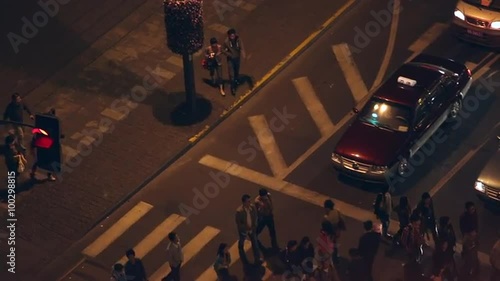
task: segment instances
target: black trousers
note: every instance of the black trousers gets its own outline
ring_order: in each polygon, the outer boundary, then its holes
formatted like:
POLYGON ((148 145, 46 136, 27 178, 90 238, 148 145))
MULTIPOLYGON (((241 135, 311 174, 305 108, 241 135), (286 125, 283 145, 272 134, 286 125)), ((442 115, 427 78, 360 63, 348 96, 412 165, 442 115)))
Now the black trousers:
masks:
POLYGON ((171 267, 171 271, 167 276, 165 279, 167 281, 180 281, 180 271, 181 265, 180 265, 173 267, 172 265, 171 267))
POLYGON ((209 67, 209 72, 211 79, 215 82, 215 86, 219 86, 223 85, 222 68, 220 65, 214 65, 209 67))
POLYGON ((269 230, 270 237, 271 239, 272 247, 276 249, 278 248, 277 236, 276 235, 275 224, 273 215, 269 215, 271 216, 264 216, 260 217, 258 223, 256 231, 256 234, 259 235, 263 230, 266 226, 269 230))
POLYGON ((233 88, 236 87, 240 73, 241 58, 240 60, 239 56, 238 58, 229 58, 227 62, 228 66, 228 72, 229 78, 231 82, 231 85, 233 88))

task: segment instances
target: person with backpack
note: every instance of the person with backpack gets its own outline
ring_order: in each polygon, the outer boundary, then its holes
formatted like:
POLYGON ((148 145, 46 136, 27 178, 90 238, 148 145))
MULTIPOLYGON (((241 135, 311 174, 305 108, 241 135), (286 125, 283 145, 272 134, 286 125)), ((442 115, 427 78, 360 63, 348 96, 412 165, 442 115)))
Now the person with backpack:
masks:
POLYGON ((222 72, 222 51, 223 53, 222 47, 218 42, 217 38, 210 38, 210 44, 205 50, 205 66, 209 71, 210 76, 212 85, 218 87, 219 91, 222 96, 225 96, 223 79, 222 72))
POLYGON ((387 189, 384 193, 379 193, 377 196, 373 205, 374 213, 380 221, 382 226, 382 233, 383 237, 387 238, 391 238, 391 236, 388 232, 390 221, 390 215, 393 209, 392 204, 392 198, 387 189))
POLYGON ((341 236, 341 232, 346 231, 346 224, 343 215, 339 210, 335 209, 335 205, 333 201, 329 199, 324 201, 324 208, 326 213, 324 216, 324 220, 328 221, 332 225, 334 233, 333 240, 334 238, 334 250, 332 255, 332 259, 335 264, 339 264, 339 252, 338 248, 339 242, 341 236))
POLYGON ((118 263, 114 265, 112 269, 110 281, 128 281, 127 275, 125 274, 124 267, 122 264, 118 263))
POLYGON ((214 269, 218 277, 218 280, 226 280, 230 277, 229 272, 229 267, 231 263, 231 256, 228 249, 228 245, 225 243, 221 243, 218 248, 217 253, 216 261, 214 263, 214 269))
POLYGON ((423 254, 423 250, 424 240, 421 229, 421 217, 415 213, 410 216, 410 224, 406 226, 403 230, 401 238, 401 244, 405 249, 409 257, 410 261, 415 261, 418 263, 420 263, 423 254))

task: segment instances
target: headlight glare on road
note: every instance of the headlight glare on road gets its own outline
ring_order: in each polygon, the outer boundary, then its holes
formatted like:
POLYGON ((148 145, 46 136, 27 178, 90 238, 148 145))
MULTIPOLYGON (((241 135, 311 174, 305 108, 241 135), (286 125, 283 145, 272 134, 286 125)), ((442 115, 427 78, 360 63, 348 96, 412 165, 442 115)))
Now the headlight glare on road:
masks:
POLYGON ((332 157, 331 155, 332 159, 331 157, 332 161, 333 161, 337 163, 340 163, 341 162, 341 158, 338 154, 332 153, 332 157))
POLYGON ((464 21, 465 20, 465 16, 462 11, 461 11, 457 9, 457 10, 454 11, 454 16, 464 21))
POLYGON ((388 168, 385 166, 372 166, 371 171, 374 173, 382 174, 386 172, 388 168))
POLYGON ((490 27, 493 29, 500 29, 500 21, 495 21, 491 23, 490 27))
POLYGON ((485 191, 485 186, 482 182, 478 181, 476 181, 475 184, 474 188, 478 191, 484 193, 485 191))

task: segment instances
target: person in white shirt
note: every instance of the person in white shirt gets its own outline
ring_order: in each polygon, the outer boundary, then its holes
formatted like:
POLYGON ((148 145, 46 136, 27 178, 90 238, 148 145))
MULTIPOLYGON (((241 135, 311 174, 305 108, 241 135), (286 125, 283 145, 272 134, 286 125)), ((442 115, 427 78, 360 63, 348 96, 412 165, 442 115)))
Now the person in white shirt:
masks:
POLYGON ((169 281, 180 281, 180 269, 184 260, 184 255, 182 251, 182 247, 178 236, 175 232, 171 232, 168 236, 170 242, 167 247, 167 260, 169 263, 171 271, 164 280, 169 281))

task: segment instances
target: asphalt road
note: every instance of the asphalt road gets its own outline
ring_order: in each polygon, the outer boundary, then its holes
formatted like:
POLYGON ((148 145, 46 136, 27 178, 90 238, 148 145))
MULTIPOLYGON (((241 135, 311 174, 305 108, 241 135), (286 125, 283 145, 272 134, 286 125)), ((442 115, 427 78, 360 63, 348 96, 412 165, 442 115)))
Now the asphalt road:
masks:
MULTIPOLYGON (((375 196, 376 186, 361 184, 341 178, 330 169, 330 154, 343 131, 351 109, 362 96, 352 91, 347 82, 353 79, 359 87, 364 82, 369 90, 382 66, 391 28, 386 26, 363 47, 354 41, 355 27, 364 28, 373 18, 372 12, 387 9, 385 3, 359 3, 354 10, 345 15, 323 36, 268 84, 260 93, 222 124, 174 165, 159 176, 140 193, 76 246, 74 251, 82 251, 91 257, 76 268, 65 280, 101 280, 109 275, 109 267, 123 255, 125 249, 134 246, 151 274, 164 264, 164 250, 166 243, 158 233, 150 234, 161 223, 174 213, 188 218, 176 230, 187 248, 196 248, 191 259, 183 268, 183 279, 188 280, 209 280, 197 279, 205 270, 210 271, 218 243, 225 242, 232 245, 237 239, 233 215, 243 193, 255 195, 262 186, 268 187, 274 197, 278 235, 282 247, 288 239, 299 239, 305 235, 316 237, 322 213, 321 202, 331 196, 348 218, 348 232, 341 244, 341 255, 346 256, 348 249, 356 246, 356 241, 362 232, 360 221, 371 218, 371 205, 375 196), (346 43, 360 50, 353 53, 354 62, 358 65, 362 80, 342 70, 331 46, 346 43), (209 234, 202 232, 203 237, 195 240, 208 242, 199 245, 189 244, 207 225, 220 231, 213 239, 208 239, 209 234), (122 231, 115 228, 103 235, 111 241, 109 246, 98 238, 131 209, 136 211, 122 219, 122 231), (273 132, 259 142, 257 136, 266 136, 262 119, 266 120, 273 132), (316 103, 307 87, 307 80, 311 84, 320 103, 316 103), (139 221, 126 230, 123 225, 134 221, 133 216, 139 221), (152 209, 140 219, 137 214, 152 209), (263 131, 257 135, 252 127, 263 131), (278 152, 282 154, 283 161, 279 161, 278 152), (95 241, 89 249, 82 250, 95 241), (148 238, 148 233, 157 238, 148 238), (271 165, 268 159, 274 159, 271 165)), ((493 89, 488 97, 479 102, 477 108, 465 107, 461 125, 449 125, 443 128, 447 140, 436 147, 410 177, 399 185, 394 200, 400 195, 407 195, 415 205, 422 192, 429 191, 434 194, 437 216, 450 215, 456 225, 465 200, 477 201, 480 216, 481 258, 485 262, 500 226, 497 214, 482 207, 474 195, 472 185, 481 167, 496 148, 494 136, 499 133, 498 122, 500 118, 498 93, 493 89)), ((393 53, 387 68, 388 74, 417 51, 448 56, 468 63, 479 76, 500 79, 496 72, 498 64, 487 50, 458 42, 445 29, 428 47, 421 43, 412 51, 410 46, 428 30, 436 30, 436 23, 446 23, 449 19, 443 11, 452 11, 454 3, 403 1, 393 53)), ((377 271, 377 280, 394 280, 401 272, 401 261, 395 257, 385 257, 382 252, 378 261, 391 266, 394 270, 377 271)), ((231 272, 241 276, 241 264, 231 266, 231 272)), ((469 93, 479 96, 476 82, 469 93)), ((82 255, 75 254, 74 261, 82 255)))

